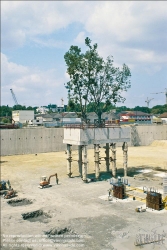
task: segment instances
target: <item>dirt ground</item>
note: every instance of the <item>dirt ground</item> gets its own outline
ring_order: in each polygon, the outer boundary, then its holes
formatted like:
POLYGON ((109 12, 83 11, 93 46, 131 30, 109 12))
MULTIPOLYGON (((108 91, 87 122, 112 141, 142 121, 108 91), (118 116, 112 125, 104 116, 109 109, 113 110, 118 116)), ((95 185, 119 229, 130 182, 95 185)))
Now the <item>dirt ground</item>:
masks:
MULTIPOLYGON (((138 206, 144 206, 144 203, 130 198, 123 200, 118 200, 108 201, 108 189, 111 187, 109 182, 110 174, 105 173, 105 162, 101 161, 101 181, 84 184, 79 176, 77 162, 77 151, 73 150, 72 154, 73 158, 72 167, 73 178, 68 178, 66 170, 66 161, 67 155, 63 152, 59 152, 25 155, 18 155, 1 157, 1 180, 10 180, 12 186, 17 192, 17 197, 11 199, 10 202, 1 196, 1 234, 2 242, 1 249, 25 249, 29 250, 48 249, 61 249, 116 250, 130 250, 141 248, 133 244, 140 238, 140 242, 149 237, 155 237, 158 242, 151 244, 143 244, 142 249, 167 249, 167 210, 156 211, 148 210, 143 213, 136 213, 134 209, 138 206), (40 176, 48 176, 58 172, 59 182, 57 186, 54 176, 51 180, 52 187, 43 189, 38 188, 40 176)), ((128 181, 131 186, 142 187, 144 186, 157 188, 162 193, 162 178, 167 171, 167 141, 154 141, 149 147, 129 147, 128 152, 128 181)), ((123 156, 122 147, 117 147, 117 161, 118 175, 123 177, 123 156)), ((91 148, 88 152, 88 176, 93 176, 94 172, 94 160, 93 151, 91 148)), ((100 156, 104 157, 104 149, 101 148, 100 156)))

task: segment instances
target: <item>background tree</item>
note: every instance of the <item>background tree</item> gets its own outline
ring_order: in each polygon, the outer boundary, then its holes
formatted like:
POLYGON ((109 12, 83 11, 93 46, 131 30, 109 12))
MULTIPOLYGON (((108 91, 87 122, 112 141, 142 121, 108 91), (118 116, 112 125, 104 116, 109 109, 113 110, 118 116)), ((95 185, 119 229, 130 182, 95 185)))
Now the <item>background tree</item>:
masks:
POLYGON ((147 107, 143 107, 137 106, 132 110, 136 111, 140 111, 146 113, 151 113, 150 109, 147 107))
POLYGON ((131 108, 124 106, 120 106, 122 107, 116 107, 116 112, 119 113, 123 111, 128 111, 133 109, 129 109, 131 108))
POLYGON ((10 123, 11 122, 9 118, 6 118, 4 117, 0 119, 0 122, 5 123, 10 123))
POLYGON ((153 107, 152 106, 151 113, 154 114, 161 114, 165 112, 167 112, 167 104, 163 105, 157 105, 153 107))
POLYGON ((67 110, 69 112, 77 112, 75 113, 81 112, 81 109, 79 103, 75 103, 71 98, 68 103, 67 110))
POLYGON ((9 116, 13 115, 12 114, 12 108, 7 105, 8 106, 3 105, 1 106, 0 107, 0 117, 9 116))
POLYGON ((23 106, 19 104, 18 105, 14 105, 13 108, 13 110, 26 110, 26 106, 23 106))
POLYGON ((69 96, 72 96, 73 103, 79 103, 81 110, 81 114, 84 120, 86 120, 87 104, 91 103, 93 110, 98 116, 99 124, 101 121, 101 116, 104 111, 113 104, 122 101, 123 103, 125 99, 121 95, 122 92, 127 90, 130 86, 130 82, 129 78, 131 75, 129 68, 124 63, 122 69, 113 66, 113 59, 111 56, 107 57, 106 63, 99 55, 97 51, 97 44, 91 45, 91 40, 87 37, 85 40, 85 45, 89 48, 85 53, 81 53, 81 49, 76 46, 71 46, 69 51, 65 54, 64 58, 67 66, 67 72, 70 77, 70 81, 66 83, 65 87, 68 89, 69 96))

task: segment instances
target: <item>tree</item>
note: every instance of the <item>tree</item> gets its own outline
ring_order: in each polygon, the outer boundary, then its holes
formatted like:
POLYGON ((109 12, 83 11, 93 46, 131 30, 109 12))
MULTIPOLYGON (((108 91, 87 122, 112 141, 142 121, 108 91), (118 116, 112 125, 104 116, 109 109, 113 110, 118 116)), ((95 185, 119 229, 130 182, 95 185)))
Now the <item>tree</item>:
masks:
POLYGON ((67 110, 69 112, 77 112, 75 113, 80 112, 81 112, 81 111, 79 103, 75 103, 71 98, 68 103, 67 110))
POLYGON ((30 106, 29 106, 25 109, 28 110, 34 110, 34 108, 30 106))
POLYGON ((1 120, 3 123, 10 123, 10 119, 8 118, 3 117, 1 120))
POLYGON ((3 105, 1 106, 0 107, 0 115, 1 117, 6 116, 11 116, 12 114, 12 108, 7 105, 8 106, 3 105))
POLYGON ((131 110, 131 109, 125 106, 120 106, 122 107, 116 107, 116 112, 119 113, 123 111, 131 110))
POLYGON ((14 105, 13 108, 13 110, 26 110, 26 106, 23 106, 19 104, 18 105, 14 105))
POLYGON ((163 105, 157 105, 153 107, 152 106, 151 113, 156 114, 161 114, 165 112, 167 112, 167 104, 163 105))
MULTIPOLYGON (((103 112, 107 112, 116 108, 115 106, 111 104, 109 105, 104 105, 106 104, 102 102, 100 105, 103 110, 103 112)), ((87 106, 87 112, 94 112, 94 109, 95 103, 90 102, 87 106)))
POLYGON ((82 117, 86 122, 87 116, 87 104, 91 103, 94 111, 98 116, 99 123, 101 123, 101 116, 104 111, 112 104, 126 100, 121 95, 122 92, 127 90, 130 86, 130 82, 129 78, 131 75, 129 68, 124 63, 122 69, 113 66, 113 60, 112 56, 107 57, 106 62, 99 55, 97 51, 97 44, 91 45, 91 40, 87 37, 85 40, 85 45, 89 48, 85 53, 81 53, 81 49, 76 46, 71 46, 68 52, 65 53, 64 57, 67 67, 67 72, 70 77, 70 81, 65 84, 65 86, 68 90, 68 94, 75 104, 79 103, 82 117))
POLYGON ((140 111, 146 113, 150 113, 150 109, 147 107, 143 107, 137 106, 132 110, 136 111, 140 111))

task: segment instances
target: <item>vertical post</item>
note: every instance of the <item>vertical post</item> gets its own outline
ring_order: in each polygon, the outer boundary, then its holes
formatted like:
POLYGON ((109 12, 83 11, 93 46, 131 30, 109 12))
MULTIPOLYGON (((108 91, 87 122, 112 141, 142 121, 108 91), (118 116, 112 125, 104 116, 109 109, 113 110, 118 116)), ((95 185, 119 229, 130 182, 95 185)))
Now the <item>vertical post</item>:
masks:
POLYGON ((123 164, 124 172, 124 176, 127 176, 127 168, 128 156, 128 152, 127 154, 128 150, 128 145, 125 141, 122 146, 123 154, 123 164))
POLYGON ((82 178, 82 146, 78 146, 78 166, 79 172, 82 178))
POLYGON ((96 179, 99 179, 100 175, 99 162, 99 144, 95 144, 94 146, 95 160, 95 175, 96 179))
POLYGON ((67 162, 67 174, 70 178, 72 174, 71 171, 71 164, 72 160, 71 151, 71 145, 69 144, 67 144, 67 157, 68 155, 67 162))
POLYGON ((116 170, 117 172, 116 165, 116 143, 111 143, 110 145, 112 153, 112 174, 115 178, 116 176, 116 170))
POLYGON ((83 161, 82 174, 82 178, 84 182, 87 182, 87 147, 85 144, 83 147, 83 152, 82 150, 83 154, 83 161))
POLYGON ((109 143, 106 143, 105 151, 106 157, 105 156, 106 166, 106 171, 109 172, 110 165, 109 158, 109 143))

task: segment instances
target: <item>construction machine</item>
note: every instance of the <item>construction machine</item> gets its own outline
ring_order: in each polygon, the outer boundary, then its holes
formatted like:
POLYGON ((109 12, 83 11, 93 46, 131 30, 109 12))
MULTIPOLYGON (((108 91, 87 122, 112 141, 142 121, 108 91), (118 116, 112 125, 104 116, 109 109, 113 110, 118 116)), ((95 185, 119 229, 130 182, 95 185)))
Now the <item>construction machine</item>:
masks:
POLYGON ((54 176, 56 177, 56 182, 58 185, 58 177, 57 173, 54 174, 49 176, 49 178, 45 177, 47 176, 42 176, 40 181, 40 185, 39 188, 44 188, 52 186, 50 185, 50 181, 51 177, 55 177, 54 176))
POLYGON ((11 185, 9 180, 7 181, 2 180, 1 182, 0 180, 0 194, 4 196, 5 199, 9 199, 16 196, 16 192, 12 189, 14 188, 11 188, 11 185), (8 188, 7 186, 8 184, 8 188))
POLYGON ((4 193, 4 199, 8 199, 12 198, 16 196, 16 192, 12 189, 14 188, 10 188, 6 193, 5 195, 4 193))
POLYGON ((11 189, 11 185, 9 179, 8 181, 2 180, 0 182, 0 193, 1 195, 6 194, 7 190, 11 189), (8 184, 8 188, 7 186, 8 184))

